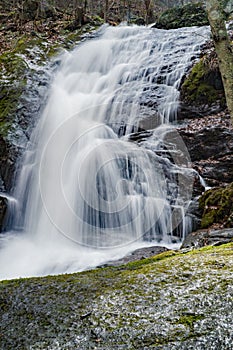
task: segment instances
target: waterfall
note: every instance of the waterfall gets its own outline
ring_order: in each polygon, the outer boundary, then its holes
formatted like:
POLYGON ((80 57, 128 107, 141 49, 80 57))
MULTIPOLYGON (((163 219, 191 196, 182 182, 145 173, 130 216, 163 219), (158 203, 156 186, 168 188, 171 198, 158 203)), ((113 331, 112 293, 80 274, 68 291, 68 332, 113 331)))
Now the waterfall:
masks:
POLYGON ((122 256, 136 248, 151 244, 172 247, 180 244, 185 235, 185 214, 192 196, 193 173, 185 145, 168 121, 175 121, 179 102, 179 85, 192 60, 198 57, 200 47, 208 37, 208 28, 185 28, 169 31, 140 27, 119 26, 115 28, 104 25, 95 38, 80 44, 71 52, 63 53, 61 64, 51 86, 47 104, 30 140, 14 196, 17 202, 12 231, 2 235, 0 242, 0 278, 10 278, 22 276, 32 276, 79 271, 122 256))

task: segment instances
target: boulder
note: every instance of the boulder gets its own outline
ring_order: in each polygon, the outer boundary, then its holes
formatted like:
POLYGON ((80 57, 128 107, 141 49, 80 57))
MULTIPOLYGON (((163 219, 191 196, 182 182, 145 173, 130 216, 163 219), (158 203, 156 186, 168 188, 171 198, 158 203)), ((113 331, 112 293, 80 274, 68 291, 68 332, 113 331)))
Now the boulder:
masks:
POLYGON ((207 228, 211 226, 217 224, 223 227, 233 227, 233 181, 231 184, 225 187, 215 188, 211 189, 207 191, 200 197, 199 202, 199 206, 202 212, 202 216, 201 225, 202 228, 207 228))
POLYGON ((22 8, 20 8, 21 12, 20 16, 22 21, 30 21, 37 20, 43 18, 43 19, 50 18, 55 18, 56 16, 56 11, 54 7, 47 1, 46 0, 42 1, 36 0, 25 0, 22 5, 22 8))
POLYGON ((136 250, 122 258, 114 261, 111 261, 103 265, 99 266, 100 267, 115 266, 119 266, 131 262, 145 259, 162 253, 167 251, 169 250, 165 247, 159 246, 154 246, 150 247, 140 248, 136 250))
POLYGON ((219 245, 231 242, 233 241, 233 228, 229 229, 211 230, 199 230, 195 232, 189 234, 185 239, 181 247, 181 249, 192 248, 199 248, 208 245, 219 245))
POLYGON ((195 4, 189 4, 182 6, 174 7, 162 13, 154 27, 164 29, 174 29, 182 27, 199 26, 208 25, 208 20, 205 9, 201 3, 195 4))
POLYGON ((181 90, 180 99, 181 101, 178 113, 178 119, 193 118, 201 117, 205 115, 222 112, 226 108, 226 104, 224 90, 221 76, 215 52, 210 51, 195 64, 181 86, 181 90))

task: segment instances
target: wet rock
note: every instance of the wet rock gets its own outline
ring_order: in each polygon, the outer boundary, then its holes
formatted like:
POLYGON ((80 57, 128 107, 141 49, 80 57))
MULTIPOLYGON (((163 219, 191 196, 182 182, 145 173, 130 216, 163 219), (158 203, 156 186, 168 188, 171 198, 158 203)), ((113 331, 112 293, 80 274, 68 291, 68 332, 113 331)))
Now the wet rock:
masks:
POLYGON ((224 110, 226 107, 225 103, 222 104, 221 100, 216 99, 216 100, 210 103, 203 103, 197 104, 196 101, 191 102, 183 101, 182 98, 184 97, 181 97, 180 105, 179 106, 177 116, 177 120, 191 119, 196 118, 201 118, 204 116, 206 116, 218 113, 224 110))
POLYGON ((140 26, 140 25, 143 26, 146 24, 145 21, 145 19, 143 18, 136 18, 134 22, 133 20, 133 23, 140 26))
POLYGON ((153 132, 151 131, 144 131, 140 132, 141 131, 137 132, 136 132, 129 135, 129 140, 135 142, 140 142, 145 140, 153 134, 153 132))
POLYGON ((210 230, 207 229, 203 230, 199 230, 195 232, 189 234, 185 239, 181 247, 181 249, 188 248, 198 248, 203 247, 209 245, 219 245, 231 242, 233 241, 233 228, 229 228, 231 229, 210 230))
POLYGON ((122 258, 115 261, 111 261, 105 264, 100 266, 101 267, 114 266, 118 266, 131 262, 135 261, 140 260, 154 256, 167 251, 169 250, 165 247, 157 246, 153 246, 151 247, 147 247, 138 249, 134 251, 128 255, 122 258))
POLYGON ((10 191, 14 180, 16 168, 17 166, 17 159, 21 152, 20 153, 21 149, 0 137, 0 175, 2 182, 2 190, 10 191))
POLYGON ((218 126, 214 126, 212 127, 208 127, 201 130, 197 130, 197 132, 190 133, 185 131, 180 133, 182 137, 185 142, 190 154, 192 161, 196 161, 205 160, 210 158, 217 159, 228 154, 231 154, 233 150, 233 132, 229 130, 224 127, 218 126))
POLYGON ((193 163, 194 168, 198 171, 203 178, 209 187, 216 187, 222 185, 224 185, 233 181, 233 155, 227 155, 223 157, 219 157, 218 159, 209 159, 203 160, 196 162, 193 163))
POLYGON ((189 152, 192 163, 193 161, 193 166, 205 180, 208 186, 218 186, 225 183, 233 182, 233 130, 228 119, 223 115, 203 118, 201 120, 197 119, 189 123, 184 127, 178 130, 189 152))
POLYGON ((6 214, 7 208, 7 199, 5 198, 0 195, 0 233, 3 230, 4 226, 4 219, 6 214))
POLYGON ((0 322, 2 326, 0 340, 2 349, 27 349, 36 350, 55 349, 80 350, 100 348, 105 350, 138 349, 190 350, 197 349, 231 349, 233 338, 232 332, 233 304, 232 296, 233 244, 226 246, 210 247, 185 253, 165 252, 150 259, 138 261, 119 267, 110 267, 74 274, 4 281, 0 285, 0 322))

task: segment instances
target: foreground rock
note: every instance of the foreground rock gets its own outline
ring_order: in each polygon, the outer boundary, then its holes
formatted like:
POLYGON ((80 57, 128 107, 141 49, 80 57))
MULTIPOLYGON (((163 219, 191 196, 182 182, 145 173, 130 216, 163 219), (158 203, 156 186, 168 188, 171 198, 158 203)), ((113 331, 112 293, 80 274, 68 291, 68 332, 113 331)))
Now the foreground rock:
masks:
POLYGON ((51 349, 102 349, 106 350, 129 349, 175 349, 179 350, 198 349, 230 349, 233 342, 232 328, 233 324, 233 244, 225 246, 210 247, 184 254, 166 252, 154 257, 119 267, 110 267, 76 274, 41 278, 25 279, 1 282, 0 287, 1 326, 0 348, 5 350, 18 349, 51 349))

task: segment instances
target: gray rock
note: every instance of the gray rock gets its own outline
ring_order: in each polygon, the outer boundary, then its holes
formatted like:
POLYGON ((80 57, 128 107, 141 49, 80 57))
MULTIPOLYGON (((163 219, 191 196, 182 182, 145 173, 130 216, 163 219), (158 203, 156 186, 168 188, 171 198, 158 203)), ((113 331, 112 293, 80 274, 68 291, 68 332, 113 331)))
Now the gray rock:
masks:
POLYGON ((196 120, 196 122, 192 124, 192 130, 189 130, 189 125, 186 127, 179 130, 179 132, 185 143, 190 155, 191 161, 193 162, 193 166, 206 181, 209 186, 219 186, 223 184, 233 182, 233 129, 225 125, 220 125, 220 124, 209 126, 211 125, 205 126, 205 121, 196 120), (197 125, 203 124, 201 128, 197 125), (195 129, 195 123, 197 127, 195 129))
POLYGON ((189 234, 185 239, 181 247, 181 249, 190 248, 199 248, 208 245, 218 245, 228 243, 232 241, 233 241, 233 228, 228 229, 212 230, 207 229, 203 230, 199 230, 195 232, 189 234))
POLYGON ((1 196, 0 197, 0 232, 2 231, 4 224, 4 220, 7 209, 7 199, 1 196))
POLYGON ((218 125, 217 126, 209 127, 204 126, 202 130, 192 131, 194 132, 188 132, 182 129, 180 133, 185 142, 190 154, 192 161, 206 160, 210 158, 216 159, 221 158, 227 155, 232 155, 233 151, 233 131, 224 126, 218 125))
POLYGON ((128 255, 120 259, 115 261, 111 261, 99 267, 115 266, 118 266, 131 262, 135 261, 140 260, 151 257, 169 250, 166 247, 154 246, 150 247, 147 247, 138 249, 134 251, 128 255))
POLYGON ((0 322, 1 326, 0 349, 5 350, 60 350, 89 349, 118 350, 122 349, 205 350, 232 350, 233 336, 232 330, 233 310, 232 288, 233 282, 233 253, 232 245, 227 247, 218 247, 182 254, 167 251, 162 258, 155 258, 148 262, 133 263, 122 267, 111 267, 74 274, 7 281, 0 283, 0 322))
POLYGON ((5 191, 10 191, 11 188, 13 183, 16 169, 17 158, 19 157, 20 153, 20 149, 16 146, 12 144, 8 141, 4 139, 0 136, 0 175, 2 182, 2 189, 7 190, 5 191))

